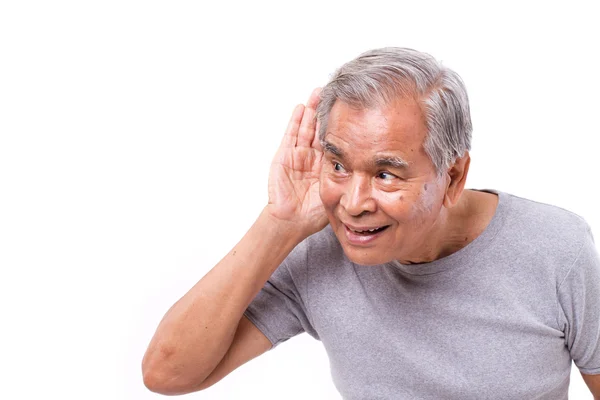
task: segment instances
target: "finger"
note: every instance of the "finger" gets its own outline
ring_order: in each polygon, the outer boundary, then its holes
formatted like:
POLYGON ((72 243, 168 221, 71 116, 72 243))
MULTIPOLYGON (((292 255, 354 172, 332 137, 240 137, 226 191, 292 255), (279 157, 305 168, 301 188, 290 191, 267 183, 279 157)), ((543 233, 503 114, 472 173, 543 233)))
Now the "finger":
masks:
POLYGON ((282 140, 282 146, 289 147, 295 147, 296 145, 299 128, 304 113, 305 107, 299 103, 294 109, 285 132, 284 136, 282 140))
POLYGON ((315 129, 315 133, 314 138, 312 143, 312 147, 320 151, 322 151, 322 148, 319 135, 320 129, 320 121, 317 120, 315 129))
POLYGON ((306 105, 300 126, 297 141, 297 146, 310 147, 315 136, 316 113, 316 109, 320 99, 321 88, 318 87, 313 90, 306 105))

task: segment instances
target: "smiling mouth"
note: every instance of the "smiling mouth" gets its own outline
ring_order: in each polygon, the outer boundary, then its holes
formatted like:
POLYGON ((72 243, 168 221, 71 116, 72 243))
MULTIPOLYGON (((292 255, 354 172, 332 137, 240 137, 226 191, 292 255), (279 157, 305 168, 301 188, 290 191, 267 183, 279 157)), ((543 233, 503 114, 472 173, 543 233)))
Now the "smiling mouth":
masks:
POLYGON ((388 228, 390 226, 388 225, 380 227, 366 230, 361 230, 353 229, 347 226, 346 227, 352 232, 359 235, 366 235, 364 236, 370 235, 381 232, 388 228))

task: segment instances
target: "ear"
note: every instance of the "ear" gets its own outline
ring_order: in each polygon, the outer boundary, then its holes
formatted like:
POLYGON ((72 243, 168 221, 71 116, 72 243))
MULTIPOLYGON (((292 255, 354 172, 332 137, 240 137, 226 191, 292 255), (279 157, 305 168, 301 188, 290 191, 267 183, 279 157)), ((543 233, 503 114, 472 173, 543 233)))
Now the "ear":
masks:
POLYGON ((468 150, 462 158, 457 158, 452 166, 448 168, 446 174, 449 180, 444 199, 443 204, 446 208, 450 208, 456 205, 464 189, 469 168, 470 162, 470 156, 468 150))

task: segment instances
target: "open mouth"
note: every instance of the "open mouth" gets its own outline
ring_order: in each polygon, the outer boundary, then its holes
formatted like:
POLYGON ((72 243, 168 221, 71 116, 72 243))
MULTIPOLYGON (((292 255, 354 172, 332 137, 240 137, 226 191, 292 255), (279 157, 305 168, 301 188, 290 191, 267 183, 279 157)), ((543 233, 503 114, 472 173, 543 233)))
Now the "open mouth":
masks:
POLYGON ((350 231, 358 235, 361 235, 366 236, 375 234, 383 231, 389 227, 389 225, 385 226, 366 230, 357 230, 347 227, 350 231))

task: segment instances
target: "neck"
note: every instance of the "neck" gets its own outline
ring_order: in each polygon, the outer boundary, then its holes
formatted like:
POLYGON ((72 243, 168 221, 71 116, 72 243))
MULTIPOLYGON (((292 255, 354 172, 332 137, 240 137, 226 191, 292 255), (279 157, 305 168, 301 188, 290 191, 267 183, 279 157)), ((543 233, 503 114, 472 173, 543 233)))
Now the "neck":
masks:
POLYGON ((428 231, 426 236, 421 238, 416 245, 415 249, 418 253, 408 257, 404 260, 398 260, 403 264, 416 264, 427 263, 436 260, 445 256, 444 243, 446 243, 447 232, 450 227, 449 219, 451 221, 450 212, 447 208, 442 207, 438 218, 430 230, 428 231))
POLYGON ((461 195, 457 204, 449 209, 442 206, 438 218, 426 236, 422 238, 420 242, 416 247, 419 253, 404 260, 398 260, 403 264, 417 264, 430 262, 450 255, 465 247, 483 232, 493 217, 498 201, 497 196, 493 194, 469 190, 465 190, 461 195))

